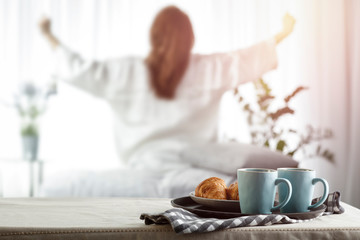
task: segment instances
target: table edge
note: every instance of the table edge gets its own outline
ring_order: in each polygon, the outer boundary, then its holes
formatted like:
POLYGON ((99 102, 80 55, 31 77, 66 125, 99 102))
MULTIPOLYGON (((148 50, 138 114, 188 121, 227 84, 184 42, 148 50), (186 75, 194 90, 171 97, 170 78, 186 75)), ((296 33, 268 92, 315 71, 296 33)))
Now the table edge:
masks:
MULTIPOLYGON (((18 231, 15 229, 8 231, 10 232, 2 233, 0 231, 0 236, 9 236, 32 235, 42 235, 65 234, 76 234, 99 233, 115 233, 134 232, 132 233, 141 232, 175 232, 170 228, 155 229, 143 228, 116 229, 91 229, 86 228, 82 229, 44 229, 40 230, 22 229, 18 229, 18 231)), ((281 229, 262 228, 252 227, 247 227, 245 228, 233 228, 221 230, 219 231, 224 231, 237 232, 241 231, 252 232, 304 232, 323 231, 327 232, 340 231, 360 231, 360 227, 342 228, 301 228, 295 229, 297 228, 281 229)))

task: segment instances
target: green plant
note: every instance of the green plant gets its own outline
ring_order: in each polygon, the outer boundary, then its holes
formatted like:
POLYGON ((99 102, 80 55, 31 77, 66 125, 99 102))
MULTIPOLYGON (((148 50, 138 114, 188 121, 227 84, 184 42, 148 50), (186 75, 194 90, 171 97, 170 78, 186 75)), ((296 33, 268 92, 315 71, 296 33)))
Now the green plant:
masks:
POLYGON ((43 112, 39 110, 37 106, 36 105, 32 105, 28 106, 25 108, 19 105, 18 108, 18 112, 22 122, 21 131, 21 135, 24 136, 38 136, 39 134, 38 128, 37 125, 38 119, 42 114, 43 112))
POLYGON ((269 86, 263 79, 259 79, 258 81, 254 82, 256 94, 256 103, 252 104, 244 99, 236 88, 234 91, 234 95, 238 100, 247 116, 247 122, 250 128, 250 132, 252 144, 264 146, 281 152, 292 157, 301 151, 306 159, 315 156, 321 156, 331 162, 334 162, 334 155, 329 149, 325 149, 319 144, 323 140, 334 137, 332 131, 328 129, 315 128, 309 124, 304 132, 292 129, 288 129, 280 124, 278 121, 287 115, 294 115, 295 110, 288 105, 297 94, 308 89, 307 87, 301 86, 297 87, 293 92, 280 101, 282 106, 273 111, 271 105, 278 99, 272 94, 272 90, 269 86), (318 144, 315 151, 309 151, 309 146, 313 146, 316 142, 318 144), (291 145, 289 138, 296 139, 291 141, 291 145))
POLYGON ((18 112, 21 120, 21 136, 38 136, 39 132, 38 127, 39 119, 44 113, 46 109, 47 102, 50 96, 56 94, 56 85, 49 86, 45 89, 41 89, 34 84, 30 82, 25 82, 19 85, 19 91, 15 94, 14 99, 15 100, 14 104, 9 104, 14 106, 18 112))
POLYGON ((24 136, 38 136, 38 130, 36 126, 37 125, 32 124, 28 124, 24 126, 23 126, 21 130, 21 135, 24 136))

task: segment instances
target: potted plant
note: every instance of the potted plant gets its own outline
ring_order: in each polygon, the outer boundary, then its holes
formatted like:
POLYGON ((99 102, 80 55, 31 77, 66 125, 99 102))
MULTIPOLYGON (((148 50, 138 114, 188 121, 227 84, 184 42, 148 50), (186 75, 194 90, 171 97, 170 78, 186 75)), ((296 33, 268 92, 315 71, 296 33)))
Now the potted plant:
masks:
POLYGON ((21 131, 23 150, 23 157, 25 160, 34 161, 37 159, 39 142, 39 119, 41 115, 45 112, 48 98, 52 95, 56 93, 55 85, 42 89, 30 82, 26 82, 20 85, 19 91, 14 96, 15 103, 14 105, 17 110, 19 115, 21 119, 21 131))
POLYGON ((282 125, 279 120, 288 115, 294 115, 295 111, 290 105, 291 101, 300 93, 308 89, 307 87, 299 86, 291 93, 284 98, 280 100, 273 95, 270 86, 262 79, 254 82, 256 96, 254 104, 244 98, 236 88, 234 91, 234 95, 237 99, 242 109, 247 115, 247 120, 250 130, 251 142, 256 145, 268 147, 273 150, 279 151, 284 154, 293 157, 301 153, 301 159, 309 159, 316 156, 320 156, 333 163, 334 161, 334 155, 331 150, 324 148, 320 143, 324 140, 334 137, 331 129, 316 128, 309 124, 306 126, 305 131, 300 131, 296 129, 292 129, 282 125), (280 103, 280 107, 274 109, 273 102, 280 103), (314 144, 318 145, 314 148, 314 144))

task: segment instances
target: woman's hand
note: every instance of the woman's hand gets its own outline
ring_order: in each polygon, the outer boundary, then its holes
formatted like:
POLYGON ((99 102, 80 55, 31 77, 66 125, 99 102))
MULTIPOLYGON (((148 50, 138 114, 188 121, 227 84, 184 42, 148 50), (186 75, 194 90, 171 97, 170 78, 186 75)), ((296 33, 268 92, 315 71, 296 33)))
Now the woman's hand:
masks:
POLYGON ((52 34, 51 27, 51 21, 49 18, 45 17, 43 17, 39 22, 39 27, 41 31, 45 37, 50 43, 53 48, 55 49, 60 43, 58 39, 52 34))
POLYGON ((43 17, 39 22, 39 26, 41 31, 44 35, 48 35, 52 34, 51 31, 51 20, 49 18, 45 17, 43 17))
POLYGON ((295 18, 288 13, 286 13, 283 18, 283 32, 287 34, 288 35, 292 32, 295 24, 295 18))
POLYGON ((276 35, 275 34, 276 43, 279 43, 289 35, 293 31, 295 23, 295 18, 288 13, 284 15, 283 20, 283 29, 281 32, 276 35))

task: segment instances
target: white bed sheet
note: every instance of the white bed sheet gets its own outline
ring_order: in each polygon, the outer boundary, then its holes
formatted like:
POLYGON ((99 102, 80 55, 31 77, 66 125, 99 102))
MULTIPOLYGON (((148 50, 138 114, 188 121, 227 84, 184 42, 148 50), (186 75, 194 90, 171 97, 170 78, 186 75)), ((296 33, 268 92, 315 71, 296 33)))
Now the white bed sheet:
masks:
POLYGON ((145 155, 142 161, 138 161, 136 168, 120 168, 111 170, 75 171, 64 171, 46 175, 46 169, 45 174, 44 183, 41 188, 39 196, 46 197, 167 197, 172 198, 187 195, 196 188, 199 183, 205 179, 211 177, 217 177, 221 178, 229 185, 236 181, 236 172, 238 168, 247 167, 275 168, 282 167, 296 167, 298 163, 292 159, 277 152, 273 152, 268 149, 247 144, 233 143, 222 144, 216 143, 210 143, 194 146, 184 149, 180 152, 166 152, 154 155, 157 161, 150 161, 145 155))
POLYGON ((39 196, 42 197, 166 197, 173 198, 187 195, 196 188, 197 185, 204 179, 215 176, 224 179, 227 184, 230 184, 236 180, 236 170, 232 176, 210 170, 197 168, 184 168, 164 171, 129 169, 104 170, 94 171, 65 171, 59 172, 50 176, 45 176, 44 181, 40 189, 39 196))

